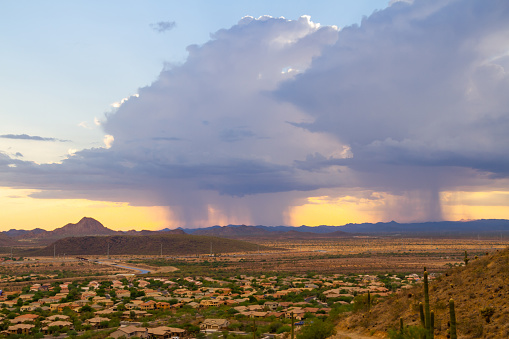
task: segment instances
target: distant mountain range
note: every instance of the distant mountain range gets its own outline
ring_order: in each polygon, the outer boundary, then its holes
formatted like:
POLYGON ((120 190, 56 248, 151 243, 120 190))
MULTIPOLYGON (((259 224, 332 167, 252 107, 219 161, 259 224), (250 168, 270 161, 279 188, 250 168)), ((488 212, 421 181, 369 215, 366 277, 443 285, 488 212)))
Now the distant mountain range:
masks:
POLYGON ((48 245, 56 240, 71 237, 98 236, 120 236, 124 235, 137 236, 143 235, 148 236, 159 236, 173 234, 187 234, 246 240, 253 239, 303 239, 342 238, 362 235, 385 236, 421 236, 466 237, 487 236, 509 238, 509 220, 501 219, 488 219, 468 221, 450 221, 415 223, 398 223, 393 221, 385 223, 373 223, 351 224, 340 226, 318 226, 314 227, 306 226, 295 227, 287 226, 253 226, 239 225, 217 226, 193 229, 165 229, 157 231, 150 231, 146 230, 138 231, 133 230, 125 232, 109 229, 93 218, 85 217, 75 224, 71 223, 64 226, 48 231, 37 228, 29 231, 12 229, 0 233, 0 246, 39 245, 48 245))
POLYGON ((349 236, 362 235, 393 236, 397 235, 408 236, 430 236, 428 235, 452 237, 453 236, 475 236, 479 235, 486 236, 502 236, 509 237, 509 220, 501 219, 481 219, 483 220, 463 221, 447 221, 415 223, 398 223, 394 221, 388 222, 353 224, 348 224, 341 226, 302 226, 298 227, 284 226, 265 226, 261 225, 253 226, 240 225, 214 226, 205 228, 191 229, 181 229, 189 234, 203 234, 224 237, 241 238, 263 236, 283 236, 293 234, 287 232, 297 232, 330 236, 349 236))
POLYGON ((77 223, 69 223, 64 226, 57 228, 52 231, 48 231, 38 228, 29 231, 12 229, 0 233, 0 246, 10 246, 35 244, 39 245, 43 245, 51 243, 56 240, 71 237, 98 236, 129 235, 171 234, 184 234, 186 233, 182 230, 151 231, 144 230, 140 231, 129 231, 125 232, 119 231, 115 231, 106 227, 94 218, 84 217, 77 223))

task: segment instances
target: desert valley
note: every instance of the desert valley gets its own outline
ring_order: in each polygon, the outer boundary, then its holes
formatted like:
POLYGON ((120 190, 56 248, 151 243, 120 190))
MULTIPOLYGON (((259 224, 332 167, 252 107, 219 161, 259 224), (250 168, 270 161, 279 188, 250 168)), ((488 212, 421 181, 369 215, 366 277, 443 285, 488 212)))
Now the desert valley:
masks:
POLYGON ((94 338, 118 337, 165 338, 243 338, 355 338, 382 337, 397 338, 418 337, 427 330, 419 316, 419 304, 424 303, 423 280, 429 280, 429 304, 434 316, 433 334, 435 338, 450 338, 449 299, 455 299, 456 329, 459 338, 501 338, 509 334, 508 286, 509 242, 509 223, 504 220, 475 221, 461 226, 467 230, 458 237, 453 236, 456 223, 442 224, 438 233, 432 225, 367 224, 336 227, 294 228, 235 225, 194 230, 186 229, 118 232, 105 227, 97 220, 85 217, 75 224, 69 224, 51 231, 34 230, 30 231, 12 230, 1 233, 2 245, 0 272, 2 336, 94 338))

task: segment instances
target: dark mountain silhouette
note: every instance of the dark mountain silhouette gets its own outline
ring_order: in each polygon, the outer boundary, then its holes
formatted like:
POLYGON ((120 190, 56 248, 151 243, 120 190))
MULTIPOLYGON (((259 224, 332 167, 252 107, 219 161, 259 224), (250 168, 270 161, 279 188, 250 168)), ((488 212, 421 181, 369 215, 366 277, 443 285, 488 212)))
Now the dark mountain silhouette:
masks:
POLYGON ((166 229, 158 231, 142 230, 141 231, 131 230, 124 232, 125 235, 146 235, 165 234, 187 234, 181 229, 173 229, 175 230, 167 229, 166 229))
POLYGON ((40 228, 36 228, 32 230, 23 230, 11 229, 8 231, 1 232, 4 234, 10 237, 18 237, 29 233, 34 235, 46 232, 46 230, 40 228))
POLYGON ((101 236, 70 237, 58 240, 45 248, 29 253, 35 256, 53 256, 55 253, 59 255, 63 254, 84 256, 89 255, 106 255, 109 249, 109 254, 114 255, 157 255, 161 253, 161 246, 163 255, 185 255, 208 254, 212 251, 215 254, 221 253, 244 252, 254 251, 266 249, 266 247, 243 241, 237 240, 214 237, 183 234, 160 234, 131 236, 127 235, 101 236))
POLYGON ((260 225, 254 226, 238 225, 218 226, 196 229, 183 229, 187 234, 204 234, 217 236, 234 238, 264 236, 269 235, 275 235, 279 232, 298 232, 318 234, 329 234, 339 231, 349 234, 392 235, 457 237, 465 236, 474 237, 478 235, 494 237, 509 237, 509 220, 501 219, 481 219, 483 220, 463 221, 449 221, 414 223, 398 223, 394 221, 388 222, 353 224, 349 224, 341 226, 327 226, 323 225, 314 227, 308 226, 293 227, 289 226, 264 226, 260 225))
POLYGON ((92 218, 87 217, 83 217, 78 223, 74 224, 70 223, 64 226, 49 232, 49 237, 54 237, 59 238, 71 236, 79 236, 102 235, 111 235, 116 234, 119 232, 110 229, 101 224, 100 222, 92 218))

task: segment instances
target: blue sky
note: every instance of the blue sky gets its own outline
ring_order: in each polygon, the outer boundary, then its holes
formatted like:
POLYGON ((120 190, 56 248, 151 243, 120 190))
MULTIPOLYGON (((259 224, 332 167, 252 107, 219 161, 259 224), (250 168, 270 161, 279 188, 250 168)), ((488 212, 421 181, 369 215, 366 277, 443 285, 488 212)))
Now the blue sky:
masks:
POLYGON ((1 44, 0 159, 0 202, 7 212, 0 214, 0 225, 32 225, 36 214, 39 220, 48 220, 44 227, 79 219, 85 214, 118 222, 112 228, 203 226, 218 224, 315 225, 353 222, 454 220, 484 218, 508 218, 509 204, 509 110, 509 3, 495 0, 416 0, 412 1, 236 1, 152 1, 146 2, 106 1, 4 1, 0 13, 1 44))
POLYGON ((2 121, 1 134, 25 134, 69 140, 69 142, 48 144, 41 150, 32 143, 15 142, 0 139, 0 145, 14 149, 18 145, 26 159, 42 162, 62 160, 70 150, 102 146, 103 132, 93 124, 95 118, 102 119, 111 109, 111 104, 136 93, 138 88, 151 84, 166 64, 179 64, 184 62, 187 56, 186 46, 204 43, 210 39, 210 34, 220 29, 232 27, 243 17, 249 15, 255 17, 266 15, 296 19, 302 15, 310 15, 313 21, 326 25, 344 26, 360 22, 361 18, 387 6, 388 1, 365 1, 129 1, 2 1, 0 21, 2 51, 0 61, 2 65, 0 88, 4 94, 0 106, 2 121), (160 22, 175 22, 175 28, 159 33, 154 27, 160 22))

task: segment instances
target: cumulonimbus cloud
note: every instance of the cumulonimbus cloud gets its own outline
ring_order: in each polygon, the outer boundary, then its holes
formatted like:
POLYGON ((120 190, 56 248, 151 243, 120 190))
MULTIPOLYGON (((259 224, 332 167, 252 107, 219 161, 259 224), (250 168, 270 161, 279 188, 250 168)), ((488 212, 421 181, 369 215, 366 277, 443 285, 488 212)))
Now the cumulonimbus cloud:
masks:
POLYGON ((321 189, 332 189, 338 196, 356 189, 407 195, 409 201, 392 214, 409 213, 408 219, 441 219, 438 193, 460 187, 507 185, 508 164, 509 90, 509 21, 509 5, 504 2, 464 0, 417 0, 412 3, 399 2, 364 19, 360 25, 338 29, 313 23, 308 16, 294 20, 244 17, 236 26, 216 32, 208 43, 188 47, 189 55, 184 64, 163 70, 154 83, 139 90, 139 94, 126 100, 100 124, 112 141, 107 148, 83 150, 59 164, 37 165, 0 154, 1 183, 14 187, 31 187, 43 189, 38 197, 85 197, 94 199, 127 200, 135 204, 169 205, 181 225, 191 226, 210 221, 210 216, 220 213, 229 221, 276 224, 284 222, 283 214, 293 200, 321 189))

